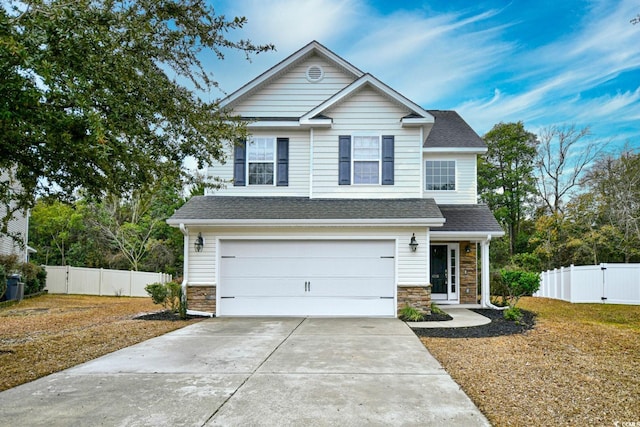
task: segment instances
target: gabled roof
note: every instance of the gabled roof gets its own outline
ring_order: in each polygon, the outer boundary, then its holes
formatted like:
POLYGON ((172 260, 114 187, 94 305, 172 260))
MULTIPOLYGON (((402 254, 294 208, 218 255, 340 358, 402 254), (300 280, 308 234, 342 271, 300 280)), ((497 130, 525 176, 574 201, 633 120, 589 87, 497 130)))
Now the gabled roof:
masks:
POLYGON ((440 226, 445 221, 434 199, 313 199, 302 197, 246 197, 224 196, 195 196, 173 214, 166 222, 172 225, 184 224, 189 225, 309 225, 317 224, 384 225, 411 225, 440 226))
POLYGON ((443 148, 450 152, 452 148, 461 151, 477 152, 482 153, 486 152, 487 147, 483 140, 476 133, 455 111, 439 110, 426 110, 435 117, 435 122, 423 145, 424 151, 439 151, 443 148))
POLYGON ((411 114, 402 119, 404 124, 406 119, 406 124, 416 124, 421 125, 434 122, 434 117, 421 107, 388 86, 370 74, 366 73, 349 85, 301 117, 300 124, 308 124, 327 110, 343 101, 363 87, 368 85, 382 93, 399 104, 410 110, 411 114))
POLYGON ((318 42, 314 40, 299 50, 232 93, 221 101, 220 106, 222 108, 234 103, 240 98, 250 93, 267 82, 274 77, 279 75, 299 62, 314 54, 324 57, 333 62, 356 78, 358 78, 364 74, 363 72, 345 60, 334 53, 318 42))

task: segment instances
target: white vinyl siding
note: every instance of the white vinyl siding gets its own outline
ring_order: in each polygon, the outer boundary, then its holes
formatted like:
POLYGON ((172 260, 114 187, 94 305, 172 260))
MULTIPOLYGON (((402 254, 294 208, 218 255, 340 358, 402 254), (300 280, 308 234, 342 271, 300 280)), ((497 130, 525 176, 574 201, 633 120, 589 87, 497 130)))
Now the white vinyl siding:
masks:
POLYGON ((249 117, 300 117, 354 81, 354 77, 315 54, 290 69, 284 74, 273 81, 267 86, 259 89, 237 105, 232 106, 234 113, 249 117), (322 79, 317 82, 310 82, 305 75, 310 65, 319 65, 324 72, 322 79))
MULTIPOLYGON (((426 177, 423 177, 423 197, 434 198, 437 203, 442 204, 473 204, 477 203, 476 155, 463 153, 452 154, 434 153, 424 154, 423 160, 426 164, 427 161, 445 162, 450 161, 455 162, 455 169, 456 175, 455 190, 450 190, 432 191, 426 190, 426 177)), ((425 174, 427 173, 425 166, 425 174)))
POLYGON ((217 271, 217 239, 262 239, 309 240, 318 239, 337 240, 378 239, 382 240, 391 239, 396 241, 396 284, 425 284, 427 276, 428 257, 427 230, 414 227, 392 227, 384 228, 362 227, 308 227, 282 228, 278 227, 268 228, 236 228, 232 227, 220 228, 189 228, 190 236, 188 282, 191 285, 215 284, 218 282, 217 271), (201 231, 206 243, 201 253, 196 253, 193 247, 193 239, 201 231), (410 239, 414 232, 419 245, 416 252, 411 252, 409 245, 410 239))
POLYGON ((213 286, 216 284, 215 277, 215 263, 211 260, 216 260, 217 254, 216 235, 207 229, 197 228, 189 228, 189 237, 188 258, 189 258, 187 279, 189 284, 198 286, 207 285, 213 286), (205 243, 200 253, 195 250, 194 243, 200 231, 205 243))
POLYGON ((313 198, 406 198, 422 196, 421 171, 421 153, 420 130, 416 128, 402 128, 400 119, 410 113, 373 89, 366 87, 324 114, 333 119, 333 127, 329 129, 314 129, 313 198), (338 185, 338 141, 340 135, 370 135, 372 131, 379 135, 394 135, 394 185, 354 185, 338 185))
POLYGON ((309 130, 305 131, 278 131, 274 136, 274 131, 262 132, 253 132, 254 138, 267 137, 289 138, 288 185, 284 186, 266 185, 251 185, 234 187, 232 183, 233 177, 233 149, 229 146, 226 150, 227 157, 225 164, 217 163, 207 168, 207 176, 211 179, 217 177, 227 183, 224 187, 218 190, 208 190, 207 194, 242 196, 292 196, 305 197, 309 195, 309 130))

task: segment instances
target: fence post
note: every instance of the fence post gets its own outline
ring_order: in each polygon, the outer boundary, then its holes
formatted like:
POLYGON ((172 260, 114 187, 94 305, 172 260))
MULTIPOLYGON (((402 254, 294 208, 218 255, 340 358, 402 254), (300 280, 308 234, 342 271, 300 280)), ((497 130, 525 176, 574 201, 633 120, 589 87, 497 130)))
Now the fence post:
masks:
POLYGON ((129 272, 129 287, 128 296, 130 297, 134 296, 132 295, 133 279, 133 272, 131 269, 129 272))
POLYGON ((100 268, 99 280, 98 287, 98 294, 101 296, 103 296, 102 289, 104 277, 104 269, 102 268, 100 268))
POLYGON ((574 291, 574 285, 575 281, 574 280, 574 264, 570 264, 570 270, 569 277, 570 275, 569 285, 570 293, 568 301, 573 302, 575 292, 574 291))
POLYGON ((70 278, 70 268, 68 264, 65 269, 65 292, 68 296, 69 292, 69 290, 70 284, 69 286, 70 278))

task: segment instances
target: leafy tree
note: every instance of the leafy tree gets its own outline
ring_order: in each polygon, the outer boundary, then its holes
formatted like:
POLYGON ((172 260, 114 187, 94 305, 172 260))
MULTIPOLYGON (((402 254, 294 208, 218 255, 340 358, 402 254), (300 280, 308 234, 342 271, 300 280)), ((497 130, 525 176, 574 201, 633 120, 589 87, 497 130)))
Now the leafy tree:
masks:
POLYGON ((535 164, 536 148, 538 142, 535 135, 525 130, 522 122, 515 123, 498 123, 483 137, 489 149, 486 156, 478 160, 478 182, 480 198, 487 203, 501 223, 506 227, 509 241, 509 254, 513 255, 516 251, 516 245, 528 204, 531 200, 535 190, 535 180, 533 174, 535 164))
POLYGON ((10 171, 11 178, 0 182, 0 201, 16 210, 33 207, 35 195, 47 194, 65 200, 82 188, 85 196, 120 195, 136 192, 168 165, 175 165, 174 174, 180 173, 183 160, 190 156, 201 166, 223 158, 225 141, 232 141, 246 133, 244 124, 218 108, 217 102, 206 102, 197 97, 195 91, 207 92, 218 85, 198 60, 205 53, 223 59, 226 53, 240 50, 248 56, 273 49, 273 45, 255 45, 247 40, 227 39, 229 32, 240 29, 247 23, 245 18, 228 19, 215 15, 213 7, 203 0, 76 0, 6 0, 0 7, 0 170, 10 171))
POLYGON ((44 200, 38 200, 31 212, 30 224, 30 239, 32 243, 38 250, 37 259, 47 265, 68 265, 67 255, 70 248, 84 228, 83 214, 69 204, 58 201, 53 201, 49 203, 44 200))

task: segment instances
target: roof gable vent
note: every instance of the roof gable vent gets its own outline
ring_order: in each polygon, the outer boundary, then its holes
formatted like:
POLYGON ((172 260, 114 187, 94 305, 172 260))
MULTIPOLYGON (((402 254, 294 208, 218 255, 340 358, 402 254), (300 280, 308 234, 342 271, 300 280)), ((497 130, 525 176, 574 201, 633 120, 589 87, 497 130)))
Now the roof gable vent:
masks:
POLYGON ((313 64, 315 65, 310 65, 307 69, 305 74, 308 81, 313 83, 321 81, 324 76, 324 72, 323 68, 319 65, 313 64))

